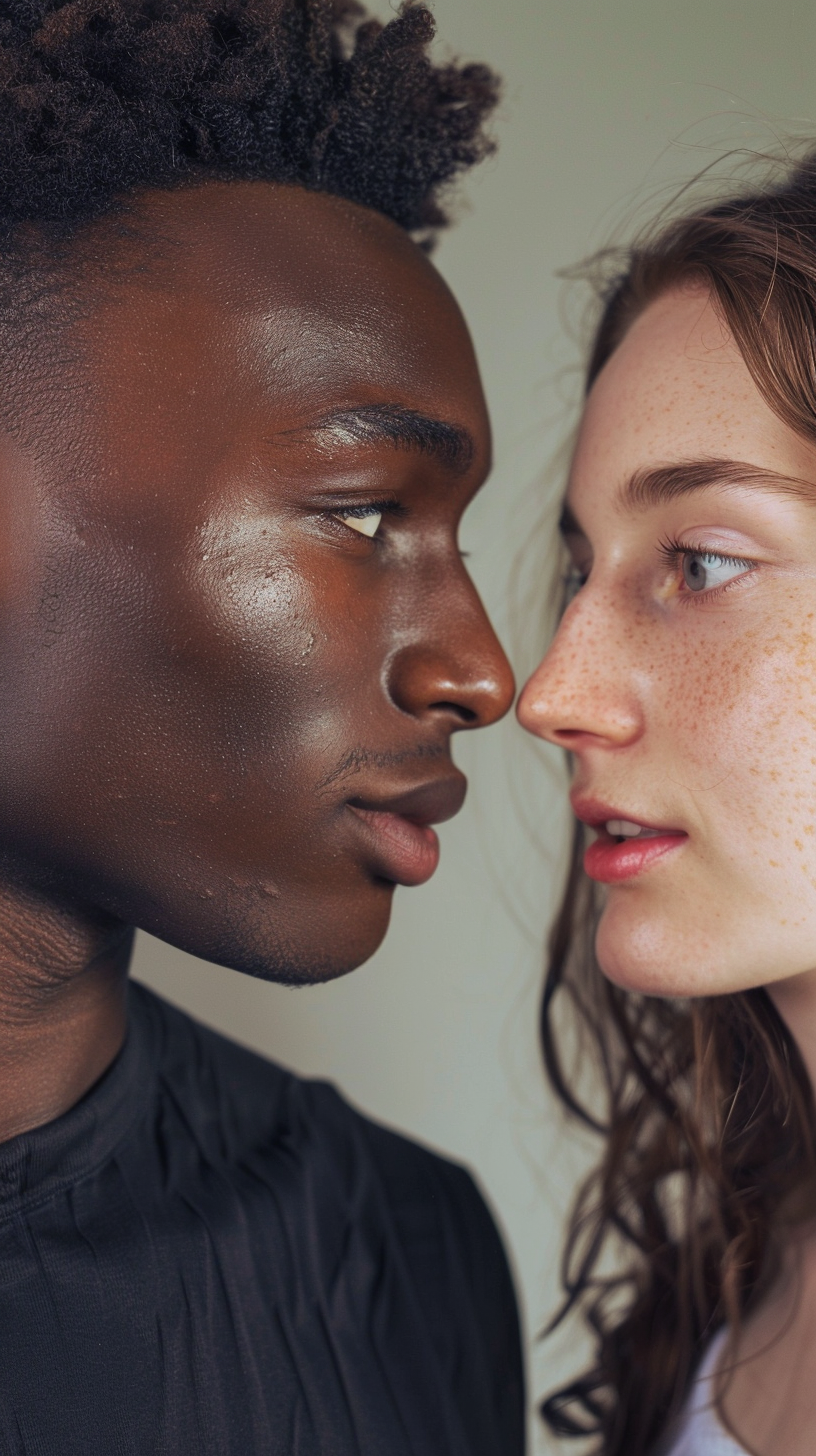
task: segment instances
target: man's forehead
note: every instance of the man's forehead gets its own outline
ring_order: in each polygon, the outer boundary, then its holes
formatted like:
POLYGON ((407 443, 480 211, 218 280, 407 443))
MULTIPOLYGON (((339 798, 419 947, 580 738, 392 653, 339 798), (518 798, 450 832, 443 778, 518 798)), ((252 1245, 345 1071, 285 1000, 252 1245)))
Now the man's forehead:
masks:
POLYGON ((179 291, 209 288, 215 297, 239 300, 247 294, 269 288, 316 310, 364 286, 374 307, 385 299, 396 304, 405 289, 433 294, 438 306, 443 298, 456 309, 446 287, 427 257, 401 228, 380 214, 332 195, 270 182, 206 182, 196 186, 146 193, 129 205, 126 214, 100 223, 92 244, 94 256, 102 262, 110 259, 115 273, 118 259, 131 264, 130 277, 179 291))
MULTIPOLYGON (((148 308, 156 320, 162 308, 223 319, 224 314, 252 315, 256 326, 271 335, 284 331, 292 336, 289 347, 316 345, 328 357, 357 340, 376 337, 419 355, 460 353, 463 363, 471 349, 467 329, 448 287, 426 256, 396 224, 372 211, 329 195, 268 183, 206 183, 197 187, 146 194, 125 217, 103 223, 86 251, 103 278, 102 298, 116 307, 148 308)), ((423 359, 423 368, 433 367, 433 357, 423 359)))
POLYGON ((103 291, 101 327, 94 329, 95 373, 112 387, 126 390, 131 382, 167 412, 183 387, 236 398, 236 385, 253 395, 275 397, 284 410, 288 400, 304 423, 346 406, 393 406, 456 426, 482 443, 488 428, 478 369, 467 329, 448 288, 422 253, 393 223, 338 199, 265 184, 210 185, 181 194, 154 195, 143 202, 144 233, 157 239, 158 261, 150 257, 142 271, 128 269, 123 287, 103 291), (323 245, 335 219, 340 229, 339 252, 323 245), (350 259, 349 268, 338 266, 338 256, 350 259), (281 208, 289 214, 285 226, 277 215, 281 208), (300 222, 308 223, 298 248, 300 222))

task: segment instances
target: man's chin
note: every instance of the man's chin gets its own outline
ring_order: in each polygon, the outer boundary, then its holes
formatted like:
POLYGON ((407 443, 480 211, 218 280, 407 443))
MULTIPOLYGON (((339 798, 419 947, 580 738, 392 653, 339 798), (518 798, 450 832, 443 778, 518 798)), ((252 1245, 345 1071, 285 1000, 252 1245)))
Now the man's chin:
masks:
POLYGON ((306 914, 287 916, 285 905, 277 904, 251 913, 245 904, 242 915, 216 914, 211 901, 204 915, 198 915, 194 922, 167 924, 143 923, 141 928, 198 958, 259 979, 290 986, 320 985, 349 974, 371 958, 380 946, 388 930, 394 886, 369 886, 366 893, 352 895, 342 905, 313 903, 306 914))

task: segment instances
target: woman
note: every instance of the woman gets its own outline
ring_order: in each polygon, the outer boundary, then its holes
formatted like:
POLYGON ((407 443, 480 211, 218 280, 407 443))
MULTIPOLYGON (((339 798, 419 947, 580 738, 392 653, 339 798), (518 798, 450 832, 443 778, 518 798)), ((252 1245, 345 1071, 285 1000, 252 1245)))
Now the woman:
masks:
POLYGON ((563 518, 575 589, 553 644, 521 695, 521 723, 571 754, 577 835, 575 863, 554 938, 543 1015, 543 1042, 550 1076, 566 1107, 604 1134, 604 1153, 573 1214, 565 1258, 565 1312, 581 1308, 596 1340, 592 1366, 544 1404, 545 1419, 560 1435, 596 1434, 602 1456, 813 1453, 816 1414, 816 1164, 814 1160, 816 1039, 816 152, 774 185, 673 222, 634 250, 605 292, 563 518), (606 1105, 598 1112, 585 1086, 585 1061, 564 1016, 577 1017, 599 1051, 606 1105))

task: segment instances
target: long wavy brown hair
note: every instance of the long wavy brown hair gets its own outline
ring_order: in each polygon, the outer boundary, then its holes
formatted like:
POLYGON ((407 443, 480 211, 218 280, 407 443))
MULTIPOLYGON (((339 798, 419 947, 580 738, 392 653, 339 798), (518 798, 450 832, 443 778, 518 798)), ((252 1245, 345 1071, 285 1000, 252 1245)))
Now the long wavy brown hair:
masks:
MULTIPOLYGON (((814 1212, 816 1121, 812 1090, 794 1040, 763 989, 693 1000, 658 999, 625 991, 606 981, 593 958, 599 895, 582 870, 583 828, 578 824, 566 896, 553 931, 541 1022, 544 1061, 552 1085, 568 1112, 603 1137, 601 1160, 581 1189, 571 1215, 562 1267, 565 1298, 553 1326, 575 1311, 582 1313, 595 1343, 592 1364, 543 1403, 542 1413, 552 1432, 565 1437, 596 1437, 595 1456, 654 1456, 683 1404, 701 1354, 713 1333, 725 1322, 734 1333, 774 1276, 786 1226, 814 1212), (587 1088, 587 1063, 601 1070, 601 1091, 587 1088)), ((692 282, 706 285, 763 397, 781 420, 816 446, 816 151, 758 190, 665 222, 605 269, 601 308, 587 375, 588 389, 641 310, 666 291, 692 282)))

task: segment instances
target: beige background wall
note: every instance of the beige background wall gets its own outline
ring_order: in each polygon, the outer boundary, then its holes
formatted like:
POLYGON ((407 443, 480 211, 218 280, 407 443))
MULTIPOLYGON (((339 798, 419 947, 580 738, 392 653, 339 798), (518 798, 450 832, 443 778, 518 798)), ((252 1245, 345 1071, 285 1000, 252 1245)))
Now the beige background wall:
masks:
MULTIPOLYGON (((506 633, 508 586, 517 547, 530 535, 546 497, 541 471, 571 422, 577 352, 562 330, 563 290, 554 273, 631 226, 634 207, 640 216, 727 147, 770 147, 778 137, 816 133, 816 5, 800 0, 435 0, 441 37, 457 51, 492 62, 507 79, 500 124, 501 153, 468 186, 469 207, 438 253, 438 264, 461 300, 475 335, 495 422, 496 468, 492 481, 466 521, 463 542, 489 607, 506 633)), ((544 927, 554 905, 565 840, 563 784, 557 762, 526 749, 513 722, 457 746, 457 759, 474 776, 468 804, 460 819, 442 829, 443 865, 429 887, 399 893, 390 938, 372 962, 342 982, 309 991, 269 986, 196 961, 144 936, 137 949, 136 974, 207 1021, 302 1072, 333 1078, 360 1106, 462 1159, 477 1171, 504 1225, 523 1294, 529 1339, 554 1305, 559 1222, 581 1160, 572 1135, 563 1133, 541 1085, 534 1037, 544 927)), ((534 1354, 530 1385, 540 1395, 575 1358, 576 1340, 534 1354)), ((528 572, 544 593, 548 557, 546 528, 530 548, 528 572)), ((519 660, 527 664, 541 642, 541 622, 528 615, 519 660)))

